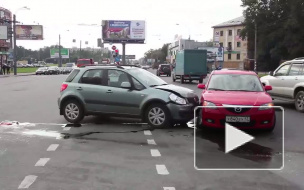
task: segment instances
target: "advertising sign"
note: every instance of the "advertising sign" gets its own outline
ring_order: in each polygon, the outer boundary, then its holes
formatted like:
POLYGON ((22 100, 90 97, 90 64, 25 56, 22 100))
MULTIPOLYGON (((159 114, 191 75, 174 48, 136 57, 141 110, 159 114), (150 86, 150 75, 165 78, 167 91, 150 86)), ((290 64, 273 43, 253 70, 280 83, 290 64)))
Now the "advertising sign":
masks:
MULTIPOLYGON (((57 48, 52 48, 54 49, 50 49, 50 54, 51 58, 59 58, 59 49, 57 48)), ((65 48, 61 48, 61 57, 64 58, 69 58, 69 50, 65 48)))
POLYGON ((8 38, 8 27, 6 26, 0 26, 0 40, 7 40, 8 38))
POLYGON ((102 32, 103 40, 104 42, 109 43, 119 43, 123 42, 130 43, 144 43, 145 39, 145 21, 135 21, 137 20, 131 21, 110 20, 108 20, 103 22, 102 32))
POLYGON ((219 31, 215 31, 214 36, 214 41, 215 43, 219 42, 220 34, 220 32, 219 31))
POLYGON ((135 59, 135 55, 125 55, 125 58, 128 59, 135 59))
POLYGON ((19 40, 43 40, 43 26, 41 25, 16 25, 16 39, 19 40))
POLYGON ((219 47, 218 48, 216 60, 222 62, 224 61, 224 47, 221 46, 219 47))

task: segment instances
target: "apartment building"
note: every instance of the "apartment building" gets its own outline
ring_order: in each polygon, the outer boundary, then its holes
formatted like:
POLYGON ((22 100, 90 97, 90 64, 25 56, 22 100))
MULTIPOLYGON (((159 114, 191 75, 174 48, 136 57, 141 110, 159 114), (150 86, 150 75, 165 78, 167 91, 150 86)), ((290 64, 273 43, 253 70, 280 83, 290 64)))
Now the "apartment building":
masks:
POLYGON ((214 30, 214 42, 216 46, 225 48, 224 49, 224 58, 223 67, 226 68, 238 68, 243 69, 244 62, 247 58, 248 54, 247 45, 247 41, 240 38, 240 33, 244 26, 243 21, 244 23, 244 17, 242 16, 222 23, 214 26, 212 27, 214 30))

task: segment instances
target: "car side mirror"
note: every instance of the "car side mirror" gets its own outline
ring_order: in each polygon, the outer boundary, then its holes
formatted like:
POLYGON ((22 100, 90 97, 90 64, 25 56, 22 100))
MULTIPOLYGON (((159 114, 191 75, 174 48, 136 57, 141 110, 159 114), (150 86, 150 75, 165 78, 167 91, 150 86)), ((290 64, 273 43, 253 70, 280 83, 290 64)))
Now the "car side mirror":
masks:
POLYGON ((130 82, 122 82, 121 85, 122 88, 131 88, 131 86, 130 82))
POLYGON ((274 76, 274 72, 272 71, 270 71, 269 74, 270 76, 274 76))
POLYGON ((271 91, 272 90, 272 86, 267 85, 263 88, 265 88, 265 91, 271 91))
POLYGON ((205 84, 199 84, 198 83, 197 88, 201 89, 205 89, 205 84))

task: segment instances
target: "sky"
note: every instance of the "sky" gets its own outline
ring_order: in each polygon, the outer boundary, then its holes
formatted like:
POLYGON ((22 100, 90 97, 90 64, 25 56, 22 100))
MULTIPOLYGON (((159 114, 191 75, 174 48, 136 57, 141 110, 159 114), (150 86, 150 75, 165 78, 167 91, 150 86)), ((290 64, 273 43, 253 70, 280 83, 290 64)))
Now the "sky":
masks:
MULTIPOLYGON (((75 47, 80 45, 80 39, 82 42, 82 48, 88 47, 97 48, 97 39, 101 37, 101 24, 102 20, 146 20, 146 37, 145 44, 126 44, 126 55, 136 55, 136 59, 143 57, 145 52, 151 49, 161 48, 163 44, 174 42, 174 37, 176 34, 180 35, 184 38, 191 36, 191 39, 199 41, 207 41, 213 38, 213 31, 212 26, 233 19, 242 15, 243 9, 241 6, 241 0, 156 0, 117 0, 113 1, 105 0, 84 0, 86 1, 74 0, 1 0, 1 6, 15 13, 18 21, 24 24, 38 24, 43 25, 44 40, 40 41, 18 41, 16 45, 35 50, 47 46, 58 44, 60 33, 61 39, 61 45, 67 48, 75 47), (31 10, 23 10, 19 8, 26 6, 31 10), (88 45, 85 45, 84 41, 88 41, 88 45), (88 26, 96 23, 97 26, 88 26), (86 24, 86 26, 81 26, 78 24, 86 24), (76 43, 73 43, 73 39, 76 39, 76 43)), ((122 48, 121 44, 113 44, 122 52, 122 48)), ((111 44, 105 44, 105 47, 111 47, 111 44)))

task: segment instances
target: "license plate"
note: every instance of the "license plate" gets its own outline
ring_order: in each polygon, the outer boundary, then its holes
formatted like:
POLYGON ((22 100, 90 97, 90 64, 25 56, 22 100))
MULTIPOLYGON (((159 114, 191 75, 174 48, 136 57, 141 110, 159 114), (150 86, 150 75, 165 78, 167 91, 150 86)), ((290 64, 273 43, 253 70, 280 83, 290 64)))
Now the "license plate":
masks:
POLYGON ((250 117, 248 116, 226 116, 226 122, 230 122, 245 123, 250 123, 250 117))

